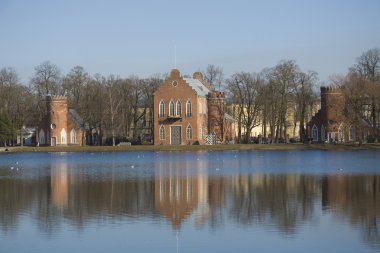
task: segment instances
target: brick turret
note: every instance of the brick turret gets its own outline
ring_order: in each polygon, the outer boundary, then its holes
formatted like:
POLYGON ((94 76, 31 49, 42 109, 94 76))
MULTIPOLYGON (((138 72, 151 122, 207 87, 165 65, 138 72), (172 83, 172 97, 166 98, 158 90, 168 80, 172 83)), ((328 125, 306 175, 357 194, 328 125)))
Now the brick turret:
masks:
POLYGON ((225 99, 225 95, 224 92, 220 92, 212 91, 207 95, 208 111, 208 129, 209 133, 215 133, 216 135, 216 140, 222 142, 224 141, 224 120, 226 109, 225 99))
POLYGON ((68 113, 68 100, 66 96, 47 96, 46 100, 47 106, 47 118, 50 125, 50 133, 51 141, 53 146, 63 144, 67 144, 67 129, 68 117, 67 119, 68 113))

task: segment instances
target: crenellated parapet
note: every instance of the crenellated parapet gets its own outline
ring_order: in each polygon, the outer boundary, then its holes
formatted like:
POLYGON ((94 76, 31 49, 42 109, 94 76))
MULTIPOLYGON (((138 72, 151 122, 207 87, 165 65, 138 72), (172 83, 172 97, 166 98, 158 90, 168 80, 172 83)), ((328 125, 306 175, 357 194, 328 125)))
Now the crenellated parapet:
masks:
POLYGON ((321 86, 321 93, 343 93, 342 89, 340 87, 334 86, 321 86))
POLYGON ((68 100, 67 96, 61 95, 47 95, 46 98, 47 101, 66 101, 68 100))
POLYGON ((224 92, 212 91, 209 94, 208 92, 207 98, 210 99, 223 99, 225 98, 225 94, 224 92))

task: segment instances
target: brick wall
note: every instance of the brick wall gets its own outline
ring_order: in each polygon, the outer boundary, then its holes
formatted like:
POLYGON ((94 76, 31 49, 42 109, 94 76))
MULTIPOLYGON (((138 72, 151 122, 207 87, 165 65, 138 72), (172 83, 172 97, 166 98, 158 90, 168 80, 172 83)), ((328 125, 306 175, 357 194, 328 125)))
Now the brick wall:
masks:
POLYGON ((199 129, 207 128, 207 115, 204 111, 203 108, 206 108, 206 102, 204 98, 198 97, 196 91, 191 88, 182 77, 180 73, 177 69, 173 69, 170 74, 170 75, 165 81, 163 85, 155 92, 154 97, 154 145, 161 145, 171 144, 171 127, 176 126, 181 126, 181 144, 191 144, 196 141, 203 142, 203 139, 199 139, 200 136, 199 129), (180 100, 182 109, 180 117, 169 117, 169 104, 172 100, 175 104, 180 100), (186 116, 186 105, 187 101, 190 101, 192 108, 192 116, 186 116), (164 117, 159 117, 159 105, 162 100, 165 106, 164 117), (186 130, 189 124, 192 128, 192 138, 188 139, 186 135, 186 130), (165 138, 161 141, 159 132, 161 125, 165 130, 165 138), (202 104, 202 113, 199 112, 199 103, 202 104))

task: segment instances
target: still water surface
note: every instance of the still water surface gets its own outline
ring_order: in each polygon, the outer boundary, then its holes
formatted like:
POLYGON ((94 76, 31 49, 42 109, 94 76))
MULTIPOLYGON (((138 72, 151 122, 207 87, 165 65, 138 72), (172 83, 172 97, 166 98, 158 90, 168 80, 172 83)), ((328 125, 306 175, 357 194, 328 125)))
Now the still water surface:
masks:
POLYGON ((380 151, 333 152, 315 151, 251 151, 247 152, 227 151, 223 152, 158 152, 0 154, 0 252, 256 252, 380 252, 380 151))

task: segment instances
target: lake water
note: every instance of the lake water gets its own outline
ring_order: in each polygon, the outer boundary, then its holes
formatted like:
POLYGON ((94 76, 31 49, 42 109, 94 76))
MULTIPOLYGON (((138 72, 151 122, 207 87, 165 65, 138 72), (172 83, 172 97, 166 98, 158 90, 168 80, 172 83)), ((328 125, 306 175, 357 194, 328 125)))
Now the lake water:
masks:
POLYGON ((107 153, 29 153, 0 155, 0 252, 193 252, 380 252, 380 151, 252 151, 246 152, 226 151, 222 152, 113 152, 107 153))

